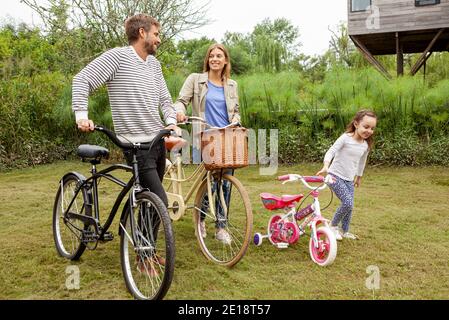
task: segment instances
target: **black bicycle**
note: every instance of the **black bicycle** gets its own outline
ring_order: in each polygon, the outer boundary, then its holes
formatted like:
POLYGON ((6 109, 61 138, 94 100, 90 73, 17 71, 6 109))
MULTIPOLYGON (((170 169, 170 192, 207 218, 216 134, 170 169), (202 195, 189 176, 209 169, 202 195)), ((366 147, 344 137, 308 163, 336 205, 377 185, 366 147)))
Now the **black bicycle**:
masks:
MULTIPOLYGON (((138 150, 150 150, 153 143, 140 144, 124 143, 119 140, 115 133, 100 126, 96 126, 94 130, 102 132, 108 136, 112 142, 125 151, 132 151, 133 159, 131 166, 119 164, 113 165, 99 172, 96 166, 101 163, 102 158, 108 158, 109 152, 106 148, 90 145, 83 145, 78 148, 78 154, 84 162, 92 163, 91 177, 86 179, 82 174, 75 172, 66 173, 61 180, 56 196, 53 212, 53 232, 56 248, 60 256, 72 260, 79 260, 85 249, 95 250, 100 242, 112 241, 114 237, 112 233, 108 231, 124 198, 129 195, 122 212, 119 226, 121 265, 127 288, 134 298, 145 300, 162 299, 170 287, 174 273, 175 243, 171 222, 167 209, 161 199, 147 189, 142 188, 139 182, 139 178, 136 155, 138 150), (108 218, 104 226, 100 222, 98 186, 101 178, 107 179, 122 187, 108 218), (117 170, 123 170, 132 174, 130 181, 126 183, 110 174, 117 170)), ((153 140, 154 143, 171 134, 171 130, 161 130, 153 140)))

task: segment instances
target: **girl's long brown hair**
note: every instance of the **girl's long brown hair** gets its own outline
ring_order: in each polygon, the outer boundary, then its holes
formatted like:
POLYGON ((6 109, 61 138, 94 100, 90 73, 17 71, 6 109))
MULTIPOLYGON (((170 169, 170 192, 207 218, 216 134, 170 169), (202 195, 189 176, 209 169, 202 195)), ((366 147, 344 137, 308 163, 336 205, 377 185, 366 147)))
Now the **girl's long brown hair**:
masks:
POLYGON ((224 81, 230 79, 231 69, 230 55, 228 50, 224 47, 224 45, 216 43, 217 44, 213 44, 208 48, 204 61, 203 72, 209 72, 210 68, 209 61, 209 57, 212 50, 217 49, 221 50, 224 54, 227 62, 222 72, 221 76, 224 81))
MULTIPOLYGON (((356 129, 355 124, 360 124, 364 117, 366 116, 374 118, 377 120, 377 116, 373 111, 367 110, 362 110, 358 112, 357 113, 349 125, 347 126, 346 131, 348 133, 355 133, 356 129)), ((369 148, 369 150, 372 150, 374 146, 374 135, 372 135, 365 141, 367 141, 369 148)))

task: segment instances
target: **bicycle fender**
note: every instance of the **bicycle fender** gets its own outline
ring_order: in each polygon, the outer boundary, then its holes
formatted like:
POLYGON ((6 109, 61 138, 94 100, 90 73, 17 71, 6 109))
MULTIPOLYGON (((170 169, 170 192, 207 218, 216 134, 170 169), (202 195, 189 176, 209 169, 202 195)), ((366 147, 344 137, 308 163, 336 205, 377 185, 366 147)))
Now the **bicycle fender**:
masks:
MULTIPOLYGON (((87 180, 85 176, 80 173, 76 172, 68 172, 63 176, 59 182, 60 183, 65 180, 68 176, 72 175, 76 176, 79 180, 84 182, 85 181, 87 180)), ((87 189, 86 191, 88 199, 88 204, 87 204, 89 208, 92 206, 93 202, 93 198, 92 193, 90 189, 87 189)))
POLYGON ((310 227, 313 224, 316 228, 321 224, 327 225, 330 221, 329 220, 322 217, 318 217, 314 218, 310 223, 310 227))
POLYGON ((85 176, 80 173, 76 172, 69 172, 65 174, 60 181, 60 182, 64 180, 65 180, 65 178, 71 175, 75 175, 79 180, 83 181, 87 180, 85 176))

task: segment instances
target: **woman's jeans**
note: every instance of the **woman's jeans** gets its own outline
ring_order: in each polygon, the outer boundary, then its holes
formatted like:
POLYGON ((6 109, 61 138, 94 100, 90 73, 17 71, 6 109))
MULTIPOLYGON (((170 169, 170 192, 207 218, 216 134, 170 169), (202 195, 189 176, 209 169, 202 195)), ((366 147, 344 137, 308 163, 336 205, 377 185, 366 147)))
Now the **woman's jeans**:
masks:
MULTIPOLYGON (((217 219, 215 223, 217 229, 224 229, 227 225, 227 220, 223 208, 221 204, 220 195, 219 185, 218 181, 212 181, 212 192, 215 196, 215 210, 217 219)), ((223 192, 224 199, 227 207, 229 210, 229 206, 231 194, 231 183, 227 180, 223 180, 222 188, 223 192)), ((202 212, 206 212, 209 208, 209 203, 208 194, 206 193, 203 199, 201 209, 202 212)), ((230 169, 223 171, 223 175, 227 174, 228 175, 234 175, 234 170, 230 169)), ((201 221, 204 221, 205 217, 205 213, 201 213, 201 221)))

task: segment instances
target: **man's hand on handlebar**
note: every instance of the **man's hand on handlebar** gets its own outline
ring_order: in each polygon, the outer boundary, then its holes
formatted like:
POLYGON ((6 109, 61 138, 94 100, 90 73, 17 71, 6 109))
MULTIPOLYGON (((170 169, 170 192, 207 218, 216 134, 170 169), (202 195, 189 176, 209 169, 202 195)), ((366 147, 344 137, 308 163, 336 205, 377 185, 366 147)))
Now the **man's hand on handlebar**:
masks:
POLYGON ((95 130, 95 126, 92 120, 86 119, 80 119, 82 120, 78 120, 77 123, 78 129, 83 132, 91 132, 95 130))
POLYGON ((165 129, 174 131, 175 132, 177 136, 181 137, 182 135, 182 131, 178 126, 174 125, 170 125, 165 128, 165 129))

